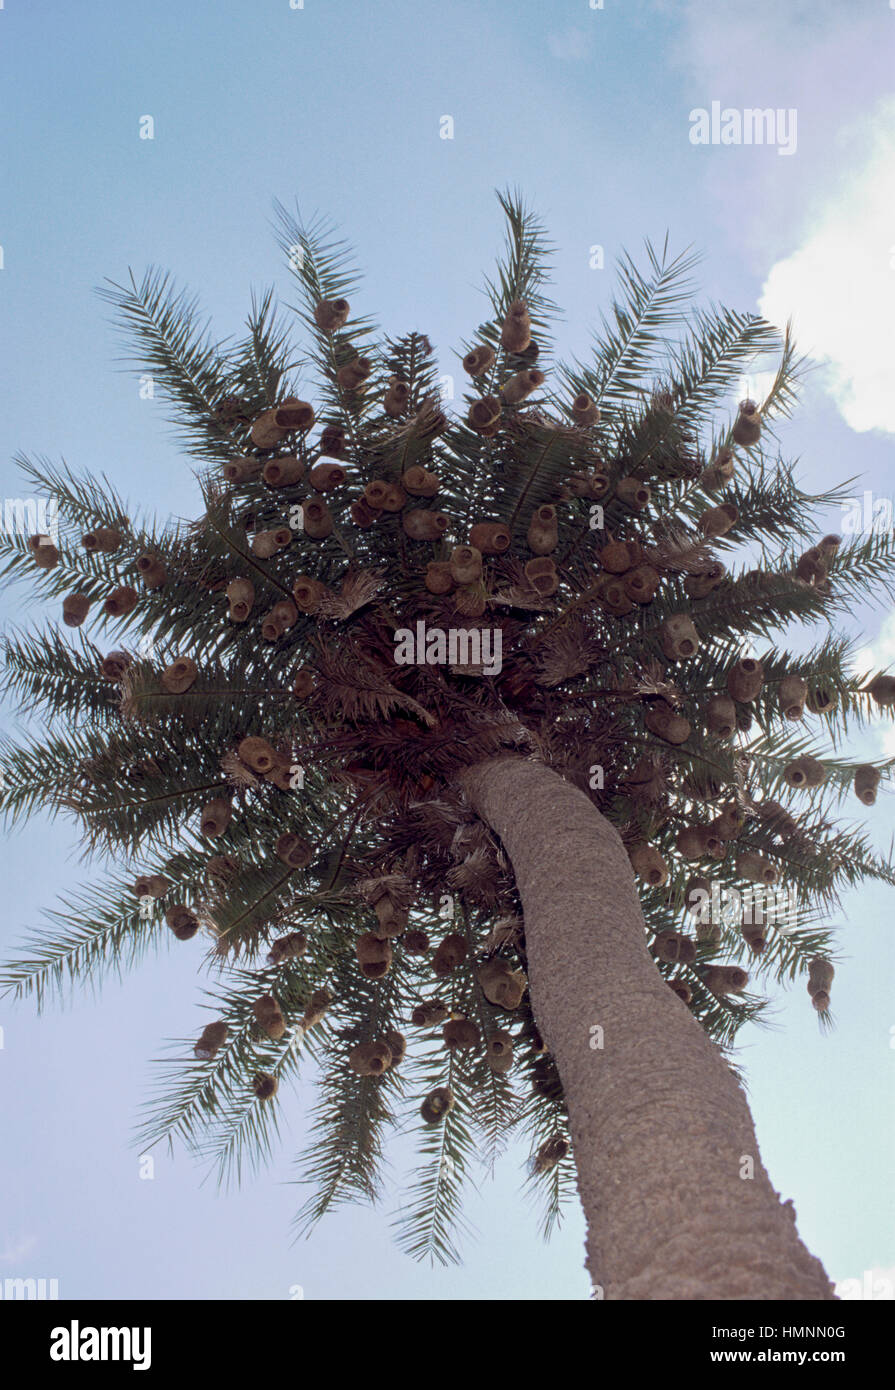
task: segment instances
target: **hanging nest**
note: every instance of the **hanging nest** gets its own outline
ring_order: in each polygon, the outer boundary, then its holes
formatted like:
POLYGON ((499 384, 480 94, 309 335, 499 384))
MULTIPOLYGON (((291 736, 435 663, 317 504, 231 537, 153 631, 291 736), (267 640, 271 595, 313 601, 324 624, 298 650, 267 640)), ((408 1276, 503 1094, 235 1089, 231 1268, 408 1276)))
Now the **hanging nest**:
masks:
POLYGON ((438 492, 440 485, 440 478, 420 465, 413 465, 402 474, 401 482, 404 489, 410 496, 425 497, 432 497, 438 492))
POLYGON ((260 462, 256 456, 251 455, 232 458, 222 466, 222 473, 225 480, 230 483, 236 485, 250 481, 257 477, 262 470, 260 462))
POLYGON ((273 966, 279 965, 285 961, 298 958, 304 955, 307 949, 308 939, 306 935, 299 931, 293 931, 273 941, 267 959, 267 964, 273 966))
POLYGON ((670 930, 666 930, 657 934, 652 944, 652 952, 660 960, 666 963, 676 963, 689 964, 695 962, 697 953, 695 943, 686 935, 670 930))
POLYGON ((313 694, 316 684, 315 672, 310 667, 302 667, 297 670, 293 679, 292 692, 298 700, 306 700, 313 694))
POLYGON ((705 719, 708 731, 723 739, 733 738, 737 730, 737 711, 733 699, 725 695, 719 695, 711 698, 706 706, 705 719))
POLYGON ((807 707, 813 714, 827 714, 836 708, 838 697, 835 690, 819 686, 810 686, 806 700, 807 707))
POLYGON ((697 875, 689 878, 684 888, 684 902, 689 913, 698 919, 704 916, 710 901, 712 885, 709 879, 697 875))
POLYGON ((494 956, 476 971, 476 977, 486 997, 490 1003, 507 1010, 515 1010, 521 1003, 526 987, 526 980, 523 971, 514 971, 509 963, 504 957, 494 956))
POLYGON ((655 847, 646 843, 640 843, 630 847, 627 852, 633 868, 637 876, 651 887, 661 886, 667 882, 669 873, 667 864, 655 847))
POLYGON ((313 857, 313 846, 293 832, 287 832, 277 838, 275 845, 275 851, 278 858, 292 869, 300 869, 306 867, 311 861, 313 857))
POLYGON ((496 359, 494 349, 486 344, 480 344, 468 352, 463 360, 463 368, 471 376, 475 377, 483 375, 493 366, 496 359))
POLYGON ((390 940, 381 938, 370 931, 358 937, 356 944, 356 955, 363 975, 370 979, 381 979, 388 973, 392 960, 392 948, 390 940))
POLYGON ((117 586, 106 598, 103 606, 106 614, 112 617, 122 617, 130 613, 136 606, 139 600, 139 593, 130 586, 117 586))
POLYGON ((251 544, 252 553, 263 559, 270 559, 280 550, 288 547, 293 539, 293 533, 288 526, 283 525, 272 529, 256 533, 251 544))
POLYGON ((214 1058, 229 1036, 229 1029, 227 1024, 221 1020, 207 1024, 194 1047, 194 1056, 200 1060, 209 1060, 214 1058))
MULTIPOLYGON (((459 547, 460 551, 467 549, 477 550, 483 555, 502 555, 510 548, 511 536, 507 527, 498 522, 481 522, 472 526, 470 533, 469 547, 459 547)), ((481 560, 473 559, 470 579, 475 579, 481 576, 481 560)))
POLYGON ((719 814, 711 824, 711 831, 721 839, 727 841, 737 838, 745 824, 745 814, 736 803, 727 803, 722 808, 719 814))
POLYGON ((651 498, 651 491, 648 485, 635 476, 621 478, 616 486, 616 497, 630 509, 638 511, 643 510, 649 505, 651 498))
POLYGON ((431 1090, 422 1103, 420 1113, 424 1121, 430 1125, 442 1122, 448 1113, 454 1106, 454 1096, 452 1090, 448 1087, 438 1087, 431 1090))
POLYGON ((684 582, 684 588, 688 597, 696 599, 706 598, 724 583, 727 573, 725 566, 719 561, 713 561, 697 572, 688 575, 684 582))
POLYGON ((141 875, 135 882, 133 891, 139 897, 150 896, 154 898, 161 898, 171 889, 171 881, 163 875, 154 874, 152 875, 141 875))
POLYGON ((436 1000, 429 1000, 415 1006, 411 1014, 411 1021, 414 1026, 425 1028, 436 1026, 450 1017, 450 1010, 443 1002, 436 1000))
POLYGON ((676 712, 670 704, 663 700, 659 700, 648 709, 644 717, 645 728, 657 737, 672 745, 681 745, 691 736, 692 728, 688 720, 676 712))
POLYGON ((347 471, 340 463, 317 463, 307 476, 311 487, 318 492, 327 492, 343 485, 347 478, 347 471))
POLYGON ((338 298, 334 300, 322 299, 314 307, 314 319, 318 328, 327 333, 333 333, 344 326, 348 319, 350 311, 350 304, 345 298, 338 298))
POLYGON ((288 433, 288 429, 275 423, 277 412, 275 408, 266 410, 253 423, 251 429, 251 442, 257 448, 263 450, 273 449, 281 443, 288 433))
POLYGON ((798 831, 798 824, 792 816, 780 803, 770 799, 766 799, 759 803, 757 808, 759 817, 778 838, 785 839, 790 838, 796 835, 798 831))
POLYGON ((823 764, 819 761, 808 756, 804 756, 791 761, 783 770, 783 778, 789 786, 800 789, 809 789, 819 787, 824 783, 826 774, 823 764))
POLYGON ((729 483, 733 478, 735 471, 735 461, 733 451, 726 447, 721 449, 713 462, 703 470, 699 480, 702 488, 710 492, 716 492, 729 483))
POLYGON ((132 663, 132 658, 129 653, 122 651, 112 651, 101 662, 101 671, 104 677, 117 683, 121 682, 127 670, 132 663))
POLYGON ((252 1077, 252 1089, 257 1099, 261 1101, 268 1101, 274 1097, 278 1089, 278 1078, 271 1074, 259 1072, 252 1077))
POLYGON ((145 588, 150 591, 154 591, 160 588, 165 584, 167 577, 166 565, 156 556, 146 552, 136 559, 136 567, 143 581, 145 588))
POLYGON ((214 879, 220 882, 229 883, 237 876, 239 869, 239 861, 231 855, 219 855, 209 859, 206 866, 206 872, 214 879))
POLYGON ((286 631, 294 625, 298 617, 298 610, 295 604, 288 600, 281 600, 263 617, 261 630, 263 639, 270 642, 275 641, 286 631))
POLYGON ((108 527, 100 527, 82 536, 82 545, 89 553, 114 553, 122 546, 124 537, 119 529, 108 527))
POLYGON ((54 546, 48 536, 35 536, 30 538, 28 543, 35 565, 44 570, 49 570, 57 565, 60 557, 58 548, 54 546))
POLYGON ((521 299, 511 303, 503 322, 500 337, 501 345, 510 353, 518 355, 529 347, 531 340, 531 321, 527 303, 521 299))
POLYGON ((450 573, 456 585, 466 585, 476 582, 482 577, 482 553, 478 548, 467 545, 453 547, 449 562, 450 573))
POLYGON ((450 1051, 467 1050, 480 1046, 480 1033, 478 1027, 470 1020, 466 1018, 454 1018, 445 1024, 442 1030, 442 1034, 445 1044, 450 1051))
POLYGON ((305 462, 295 455, 281 455, 267 461, 262 470, 262 479, 267 486, 274 489, 295 485, 301 481, 305 472, 305 462))
POLYGON ((371 374, 373 369, 373 363, 371 359, 359 355, 339 368, 336 374, 338 386, 345 392, 352 393, 357 392, 371 374))
POLYGON ((699 639, 697 631, 692 621, 687 615, 677 614, 665 619, 661 626, 660 637, 665 656, 671 661, 688 659, 696 655, 699 648, 699 639))
POLYGON ((380 1076, 392 1065, 392 1054, 391 1049, 385 1039, 379 1039, 374 1041, 363 1043, 354 1048, 349 1055, 348 1062, 350 1068, 360 1076, 380 1076))
POLYGON ((695 861, 704 857, 708 852, 707 840, 708 836, 708 827, 698 824, 683 826, 676 838, 675 845, 678 852, 687 860, 695 861))
POLYGON ((466 959, 468 951, 468 945, 466 937, 458 933, 451 933, 443 938, 434 955, 432 963, 434 973, 438 977, 443 977, 449 974, 454 970, 466 959))
POLYGON ((748 398, 740 402, 737 418, 730 433, 735 443, 745 447, 750 447, 759 441, 761 434, 761 417, 759 409, 756 403, 748 398))
POLYGON ((570 1153, 570 1144, 567 1138, 561 1134, 557 1133, 546 1140, 537 1151, 534 1157, 534 1168, 536 1172, 543 1173, 558 1165, 570 1153))
POLYGON ((163 670, 161 676, 161 684, 166 691, 173 694, 182 694, 187 692, 195 682, 198 677, 198 667, 192 659, 181 656, 163 670))
POLYGON ((415 896, 415 888, 411 880, 401 873, 395 873, 358 881, 354 890, 372 906, 377 916, 378 924, 372 931, 382 939, 400 936, 406 928, 410 908, 415 896))
POLYGON ((412 539, 420 541, 438 541, 447 530, 450 524, 450 519, 446 513, 432 509, 418 508, 403 512, 402 524, 405 534, 412 539))
POLYGON ((742 921, 740 928, 741 933, 753 955, 759 955, 763 953, 767 944, 767 934, 763 925, 755 922, 742 921))
POLYGON ((545 504, 535 509, 530 521, 527 534, 527 544, 535 555, 544 556, 551 554, 558 546, 558 524, 556 510, 552 505, 545 504))
POLYGON ((727 682, 728 690, 732 698, 739 703, 748 703, 754 700, 761 691, 764 681, 764 669, 761 662, 752 658, 743 658, 734 664, 728 673, 727 682))
POLYGON ((255 595, 254 586, 250 580, 243 578, 237 578, 230 582, 225 592, 229 605, 229 618, 235 622, 245 622, 249 616, 254 603, 255 595))
POLYGON ((403 1034, 394 1029, 388 1029, 384 1035, 384 1040, 388 1047, 391 1053, 391 1066, 395 1067, 401 1062, 406 1054, 406 1040, 403 1034))
POLYGON ((321 1021, 334 1001, 334 997, 327 988, 323 987, 312 992, 305 1006, 305 1011, 299 1025, 300 1028, 304 1033, 321 1021))
POLYGON ((681 977, 675 977, 666 981, 672 990, 686 1006, 692 1002, 692 991, 688 983, 681 977))
POLYGON ((492 1072, 505 1073, 511 1069, 513 1060, 513 1039, 511 1034, 504 1030, 497 1030, 487 1039, 486 1054, 487 1063, 492 1072))
POLYGON ((778 695, 781 711, 787 720, 797 721, 803 718, 809 688, 806 680, 796 675, 787 675, 780 683, 778 695))
POLYGON ((303 531, 306 536, 314 540, 323 540, 332 534, 334 526, 333 518, 326 503, 320 498, 306 498, 301 504, 303 519, 303 531))
POLYGON ((752 882, 769 886, 777 883, 779 876, 778 869, 774 863, 754 851, 741 851, 736 858, 736 871, 738 876, 752 882))
POLYGON ((857 796, 865 806, 875 804, 877 797, 877 790, 881 780, 881 771, 872 765, 860 765, 855 769, 854 784, 854 789, 857 796))
POLYGON ((589 428, 599 423, 600 417, 599 408, 587 393, 582 392, 575 397, 570 407, 573 420, 576 425, 582 428, 589 428))
POLYGON ((875 677, 868 687, 868 692, 876 704, 883 708, 889 708, 895 705, 895 677, 880 674, 875 677))
POLYGON ((200 833, 205 837, 214 838, 219 837, 225 833, 230 823, 232 816, 232 806, 229 799, 220 798, 211 801, 202 809, 200 821, 200 833))
POLYGON ((62 607, 63 621, 68 627, 79 627, 84 621, 88 613, 91 603, 90 597, 82 593, 73 593, 64 598, 62 607))
POLYGON ((297 431, 305 433, 315 424, 315 412, 313 407, 310 403, 294 397, 288 397, 276 408, 274 419, 277 426, 284 429, 288 432, 297 431))
POLYGON ((815 1007, 820 1012, 824 1012, 829 1008, 830 990, 835 973, 833 964, 824 957, 816 956, 809 963, 807 988, 815 1007), (820 996, 821 1004, 816 1003, 820 996))
POLYGON ((181 941, 189 940, 198 933, 200 925, 198 917, 184 905, 174 905, 166 912, 165 919, 167 924, 177 939, 181 941))
POLYGON ((286 1031, 286 1021, 278 1002, 272 994, 265 994, 255 1001, 253 1005, 253 1013, 258 1026, 271 1040, 278 1041, 283 1037, 286 1031))
POLYGON ((736 966, 708 966, 703 975, 703 979, 707 988, 716 995, 723 995, 742 992, 748 983, 749 977, 747 972, 736 966))

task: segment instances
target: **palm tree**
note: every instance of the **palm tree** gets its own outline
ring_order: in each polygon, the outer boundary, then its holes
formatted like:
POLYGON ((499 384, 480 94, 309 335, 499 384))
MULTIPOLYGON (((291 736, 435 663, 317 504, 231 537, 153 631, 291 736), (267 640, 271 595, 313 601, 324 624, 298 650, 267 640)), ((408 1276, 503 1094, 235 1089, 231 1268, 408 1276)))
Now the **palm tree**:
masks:
POLYGON ((208 1025, 178 1041, 146 1110, 141 1146, 169 1137, 212 1159, 223 1179, 265 1159, 275 1138, 282 1086, 310 1056, 320 1065, 319 1101, 301 1173, 311 1192, 296 1221, 305 1230, 336 1204, 379 1196, 384 1136, 418 1113, 422 1156, 398 1220, 401 1245, 415 1257, 455 1260, 468 1169, 519 1133, 532 1147, 530 1179, 548 1232, 577 1183, 588 1226, 587 1262, 598 1295, 611 1299, 827 1299, 833 1290, 766 1175, 731 1049, 740 1027, 763 1016, 766 987, 804 975, 821 1024, 829 1026, 833 944, 823 922, 842 887, 895 875, 862 833, 831 818, 851 787, 869 805, 889 764, 856 767, 837 752, 842 731, 895 701, 895 677, 854 676, 850 641, 832 631, 796 654, 779 644, 788 624, 829 624, 861 597, 891 591, 893 554, 889 536, 816 539, 819 513, 845 494, 806 495, 774 443, 773 425, 794 403, 800 365, 792 341, 752 314, 692 307, 692 257, 647 248, 646 270, 623 258, 619 291, 588 363, 552 363, 545 232, 515 194, 502 195, 508 230, 485 321, 462 350, 466 404, 451 413, 430 342, 419 332, 384 340, 356 310, 358 287, 347 252, 325 223, 302 224, 278 206, 279 235, 297 284, 314 388, 301 395, 289 333, 271 292, 253 301, 244 337, 216 344, 187 298, 159 271, 103 291, 198 461, 205 513, 189 525, 135 518, 107 482, 22 458, 26 473, 60 503, 60 537, 4 538, 8 573, 29 576, 62 611, 63 625, 4 639, 9 688, 42 727, 3 749, 5 813, 74 812, 90 850, 118 866, 62 909, 4 971, 6 989, 37 998, 139 960, 161 941, 206 943, 208 1025), (770 352, 779 364, 766 400, 723 414, 743 371, 770 352))

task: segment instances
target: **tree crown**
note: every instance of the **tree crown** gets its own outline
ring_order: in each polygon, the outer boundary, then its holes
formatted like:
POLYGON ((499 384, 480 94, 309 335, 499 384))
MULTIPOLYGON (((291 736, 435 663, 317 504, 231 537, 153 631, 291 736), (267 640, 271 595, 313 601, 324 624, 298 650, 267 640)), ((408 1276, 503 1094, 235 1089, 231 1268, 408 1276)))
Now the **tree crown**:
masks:
POLYGON ((319 1064, 320 1103, 302 1175, 313 1189, 297 1221, 307 1227, 335 1203, 379 1194, 383 1138, 410 1106, 422 1119, 422 1158, 401 1217, 401 1243, 413 1255, 455 1258, 463 1178, 476 1154, 491 1160, 515 1130, 528 1136, 548 1231, 574 1184, 562 1084, 540 1037, 527 995, 524 922, 508 858, 458 790, 457 773, 483 758, 511 755, 543 760, 587 794, 620 831, 637 875, 657 968, 722 1048, 767 1006, 755 986, 805 975, 821 1021, 829 1021, 833 942, 823 922, 842 889, 869 877, 895 882, 893 866, 835 814, 851 788, 868 805, 892 763, 856 765, 839 751, 848 726, 895 702, 895 678, 853 673, 853 644, 832 626, 858 599, 892 591, 891 536, 818 539, 818 516, 845 493, 805 494, 776 446, 773 424, 793 406, 801 365, 791 340, 754 315, 692 305, 694 258, 648 247, 645 271, 622 259, 618 291, 587 364, 554 361, 545 232, 516 195, 501 194, 507 244, 487 288, 491 313, 461 350, 465 404, 453 411, 429 340, 419 331, 388 339, 355 310, 359 287, 347 251, 324 222, 301 223, 279 208, 279 236, 298 289, 310 388, 301 388, 288 325, 270 292, 253 301, 245 335, 229 346, 213 341, 195 306, 158 271, 103 292, 171 411, 184 447, 198 462, 205 512, 190 524, 137 518, 107 482, 22 458, 27 476, 59 501, 59 538, 3 536, 6 568, 62 608, 63 625, 4 638, 8 685, 38 730, 3 746, 5 814, 73 812, 92 853, 119 865, 67 905, 3 972, 7 989, 36 996, 138 961, 163 939, 202 937, 217 980, 205 994, 212 1021, 164 1067, 139 1142, 175 1136, 231 1174, 268 1156, 276 1134, 277 1088, 309 1056, 319 1064), (744 370, 771 352, 779 365, 766 399, 725 412, 744 370), (830 626, 801 652, 785 646, 787 628, 830 626))

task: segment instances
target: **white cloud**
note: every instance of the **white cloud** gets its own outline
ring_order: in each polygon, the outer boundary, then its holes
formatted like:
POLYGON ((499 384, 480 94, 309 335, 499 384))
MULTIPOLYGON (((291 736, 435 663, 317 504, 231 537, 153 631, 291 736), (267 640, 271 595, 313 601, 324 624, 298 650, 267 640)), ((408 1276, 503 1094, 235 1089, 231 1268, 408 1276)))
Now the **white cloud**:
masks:
POLYGON ((765 317, 778 324, 793 316, 796 340, 801 349, 823 363, 829 390, 848 425, 860 432, 877 429, 895 433, 895 355, 892 350, 892 327, 895 309, 895 99, 887 99, 877 110, 843 135, 846 155, 851 150, 853 167, 817 211, 799 249, 771 267, 758 306, 765 317))
POLYGON ((837 1282, 834 1287, 839 1298, 846 1300, 871 1299, 875 1301, 895 1299, 895 1266, 889 1267, 874 1267, 864 1271, 859 1275, 837 1282))
POLYGON ((17 1240, 7 1239, 3 1248, 0 1252, 0 1263, 13 1264, 34 1248, 37 1243, 37 1237, 33 1235, 27 1235, 17 1240))
POLYGON ((859 649, 855 654, 854 669, 856 673, 863 673, 869 670, 875 671, 886 670, 895 663, 895 612, 890 612, 884 620, 877 635, 872 642, 859 649))
MULTIPOLYGON (((854 675, 862 675, 895 669, 895 612, 891 612, 884 620, 876 637, 871 644, 856 650, 852 668, 854 675)), ((895 757, 895 731, 890 718, 884 713, 880 719, 878 728, 881 737, 883 755, 887 757, 895 757)))
POLYGON ((549 35, 547 41, 549 50, 552 56, 563 61, 579 61, 584 59, 589 55, 591 47, 591 36, 587 31, 573 27, 549 35))

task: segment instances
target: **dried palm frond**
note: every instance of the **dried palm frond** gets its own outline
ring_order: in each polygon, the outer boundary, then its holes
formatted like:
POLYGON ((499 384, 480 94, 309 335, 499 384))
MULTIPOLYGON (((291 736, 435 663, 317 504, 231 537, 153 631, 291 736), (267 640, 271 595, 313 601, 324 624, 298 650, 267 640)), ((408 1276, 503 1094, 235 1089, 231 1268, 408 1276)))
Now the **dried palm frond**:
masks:
POLYGON ((261 779, 254 774, 239 758, 235 751, 230 750, 221 757, 220 766, 228 782, 235 786, 248 787, 253 787, 261 785, 261 779))
POLYGON ((605 643, 599 639, 585 621, 574 617, 570 622, 557 629, 549 635, 536 651, 536 659, 539 670, 535 678, 539 685, 553 687, 588 671, 593 664, 606 656, 605 643))
POLYGON ((507 945, 517 945, 524 935, 524 922, 521 916, 511 914, 500 918, 494 922, 480 949, 485 953, 491 953, 507 945))
POLYGON ((384 719, 392 710, 403 709, 416 714, 431 728, 438 723, 437 719, 415 699, 398 689, 387 676, 383 668, 375 666, 352 643, 351 648, 337 651, 323 645, 317 667, 320 677, 320 703, 327 714, 350 721, 384 719))
POLYGON ((372 601, 381 588, 383 581, 383 569, 372 569, 349 572, 343 579, 338 593, 326 592, 322 594, 317 605, 316 612, 319 617, 335 620, 345 620, 372 601))

